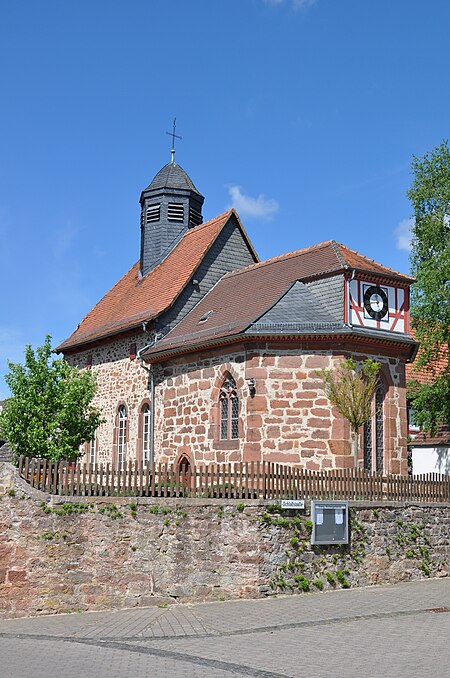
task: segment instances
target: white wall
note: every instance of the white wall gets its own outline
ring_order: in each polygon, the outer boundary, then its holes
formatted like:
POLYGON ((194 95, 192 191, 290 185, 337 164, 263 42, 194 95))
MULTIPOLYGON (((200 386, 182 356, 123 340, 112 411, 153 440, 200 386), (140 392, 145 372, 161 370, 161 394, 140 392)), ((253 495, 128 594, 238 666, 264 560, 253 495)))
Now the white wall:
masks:
POLYGON ((450 475, 450 446, 446 445, 447 446, 428 447, 412 447, 412 454, 413 474, 437 473, 450 475))

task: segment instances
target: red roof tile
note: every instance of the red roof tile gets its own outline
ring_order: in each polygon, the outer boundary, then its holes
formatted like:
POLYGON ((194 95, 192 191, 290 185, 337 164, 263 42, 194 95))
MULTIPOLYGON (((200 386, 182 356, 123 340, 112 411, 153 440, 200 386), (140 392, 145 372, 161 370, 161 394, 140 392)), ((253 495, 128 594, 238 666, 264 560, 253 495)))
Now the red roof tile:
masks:
MULTIPOLYGON (((414 362, 406 365, 406 377, 407 381, 417 381, 421 384, 430 384, 434 382, 437 377, 444 373, 448 361, 447 354, 445 347, 442 350, 442 354, 438 360, 437 360, 431 365, 424 367, 418 367, 417 362, 420 356, 420 346, 414 362)), ((416 339, 416 331, 412 328, 410 333, 413 338, 416 339)))
POLYGON ((432 436, 424 432, 420 433, 414 437, 411 444, 414 446, 428 446, 433 447, 443 445, 450 445, 450 426, 443 424, 438 427, 436 434, 432 436))
POLYGON ((415 281, 415 278, 401 273, 387 267, 339 243, 335 243, 343 259, 348 267, 363 271, 376 273, 383 276, 389 277, 393 277, 397 279, 401 279, 410 283, 415 281))
POLYGON ((140 280, 139 275, 139 261, 134 265, 85 317, 72 335, 58 346, 56 350, 61 351, 137 326, 141 322, 154 319, 171 306, 183 289, 224 226, 233 215, 239 220, 234 210, 229 210, 210 221, 187 231, 178 244, 163 261, 140 280))
POLYGON ((153 348, 146 352, 148 355, 189 343, 195 345, 204 341, 237 334, 243 331, 277 301, 291 283, 297 280, 305 280, 342 271, 347 268, 355 268, 379 275, 394 277, 409 284, 412 280, 409 276, 400 274, 365 257, 334 241, 329 241, 248 266, 242 269, 225 275, 219 282, 187 316, 164 338, 153 348), (203 326, 201 318, 204 314, 212 309, 213 313, 203 326))

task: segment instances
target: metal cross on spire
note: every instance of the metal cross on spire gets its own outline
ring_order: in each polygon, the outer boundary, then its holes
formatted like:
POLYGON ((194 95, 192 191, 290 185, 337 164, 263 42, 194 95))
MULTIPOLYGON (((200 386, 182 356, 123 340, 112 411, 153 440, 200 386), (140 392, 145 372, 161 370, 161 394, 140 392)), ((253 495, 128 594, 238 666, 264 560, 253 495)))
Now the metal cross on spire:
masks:
POLYGON ((180 139, 181 141, 182 137, 178 135, 177 136, 175 132, 176 128, 176 116, 173 121, 173 131, 171 132, 167 132, 165 133, 172 137, 171 162, 173 163, 174 162, 175 150, 175 138, 180 139))

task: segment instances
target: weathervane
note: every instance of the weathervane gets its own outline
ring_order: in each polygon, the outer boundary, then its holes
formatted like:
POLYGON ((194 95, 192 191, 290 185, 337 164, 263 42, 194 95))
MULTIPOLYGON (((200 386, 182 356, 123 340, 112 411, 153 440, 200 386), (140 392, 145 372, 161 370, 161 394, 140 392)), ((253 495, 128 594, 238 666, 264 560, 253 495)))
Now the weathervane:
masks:
POLYGON ((180 136, 175 134, 176 124, 176 116, 173 121, 173 131, 171 132, 167 132, 165 133, 172 137, 171 161, 172 163, 174 162, 175 150, 175 138, 180 139, 181 141, 182 137, 180 136))

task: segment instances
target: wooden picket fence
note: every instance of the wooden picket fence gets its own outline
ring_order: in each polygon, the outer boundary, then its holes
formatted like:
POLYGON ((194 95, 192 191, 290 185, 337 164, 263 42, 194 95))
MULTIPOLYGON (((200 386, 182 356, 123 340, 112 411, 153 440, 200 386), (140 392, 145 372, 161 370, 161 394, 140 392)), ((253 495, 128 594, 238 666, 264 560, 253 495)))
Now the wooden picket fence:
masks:
POLYGON ((242 463, 197 465, 183 469, 170 464, 139 465, 130 462, 118 471, 110 463, 90 465, 60 461, 55 462, 21 456, 19 460, 19 473, 32 487, 52 494, 70 496, 97 496, 196 497, 251 499, 328 499, 450 502, 450 477, 431 474, 416 476, 376 475, 363 470, 348 469, 323 471, 313 471, 270 462, 246 462, 242 463))

